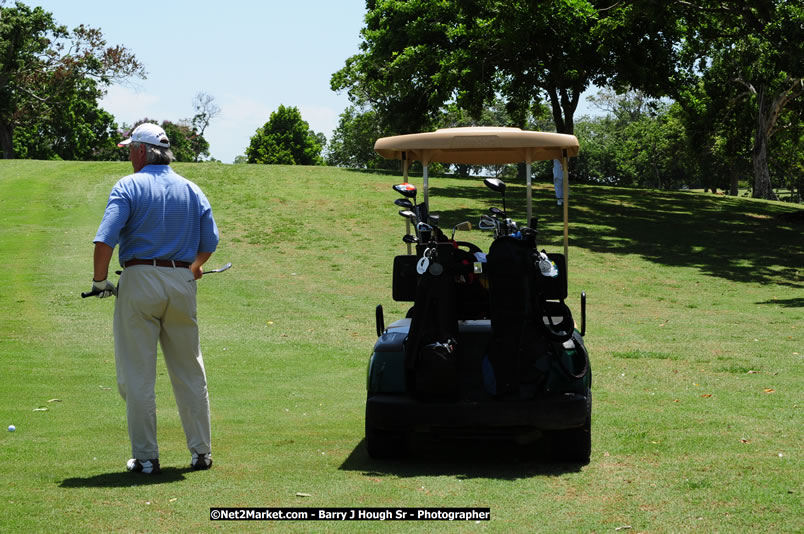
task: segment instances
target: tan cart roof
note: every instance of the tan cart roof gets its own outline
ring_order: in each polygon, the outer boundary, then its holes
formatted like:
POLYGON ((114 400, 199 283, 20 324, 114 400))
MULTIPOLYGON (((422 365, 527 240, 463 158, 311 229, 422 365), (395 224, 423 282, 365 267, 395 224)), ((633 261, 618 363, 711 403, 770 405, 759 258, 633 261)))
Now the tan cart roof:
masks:
POLYGON ((562 150, 567 150, 567 158, 578 155, 579 145, 577 138, 573 135, 544 132, 524 131, 518 128, 488 127, 443 128, 433 132, 410 134, 381 138, 376 141, 374 150, 386 159, 402 159, 403 151, 409 160, 417 160, 428 166, 432 162, 487 165, 558 159, 562 158, 562 150))

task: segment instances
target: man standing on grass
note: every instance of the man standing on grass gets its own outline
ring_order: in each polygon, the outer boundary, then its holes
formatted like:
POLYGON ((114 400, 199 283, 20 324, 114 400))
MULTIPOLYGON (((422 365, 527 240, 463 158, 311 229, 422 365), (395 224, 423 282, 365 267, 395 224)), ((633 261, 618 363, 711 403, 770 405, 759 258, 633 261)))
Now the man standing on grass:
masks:
POLYGON ((126 403, 128 427, 133 456, 127 463, 127 470, 151 474, 160 473, 160 468, 156 432, 156 410, 155 393, 157 341, 161 346, 192 460, 192 469, 207 469, 212 466, 210 418, 206 376, 201 352, 196 314, 196 281, 203 276, 203 267, 218 245, 218 231, 209 202, 198 186, 175 173, 169 165, 174 158, 165 131, 155 124, 143 123, 120 146, 127 146, 134 173, 119 180, 112 190, 99 228, 95 237, 93 290, 102 298, 117 294, 114 316, 115 358, 119 391, 126 403), (107 280, 109 264, 115 247, 119 243, 119 262, 124 269, 117 288, 107 280))

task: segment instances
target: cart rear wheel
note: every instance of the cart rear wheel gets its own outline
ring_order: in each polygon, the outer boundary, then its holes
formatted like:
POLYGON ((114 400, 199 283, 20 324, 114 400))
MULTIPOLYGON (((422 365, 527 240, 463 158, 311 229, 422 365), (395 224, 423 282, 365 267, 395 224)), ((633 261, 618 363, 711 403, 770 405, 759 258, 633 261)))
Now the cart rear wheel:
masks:
POLYGON ((555 459, 560 461, 573 462, 588 464, 591 456, 591 415, 592 399, 591 390, 587 389, 587 413, 585 422, 582 427, 573 429, 556 431, 551 434, 551 442, 552 454, 555 459))
POLYGON ((367 412, 365 422, 365 437, 366 445, 369 456, 376 459, 387 459, 398 458, 406 456, 408 452, 408 438, 407 433, 400 431, 394 431, 377 428, 367 412))

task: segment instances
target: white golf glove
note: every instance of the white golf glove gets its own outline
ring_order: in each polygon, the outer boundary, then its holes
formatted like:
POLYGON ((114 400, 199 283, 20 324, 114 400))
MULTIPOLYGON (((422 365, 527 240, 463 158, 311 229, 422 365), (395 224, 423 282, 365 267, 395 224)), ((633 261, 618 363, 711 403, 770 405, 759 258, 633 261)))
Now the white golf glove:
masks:
POLYGON ((98 292, 96 296, 99 298, 104 298, 108 297, 117 293, 116 288, 112 283, 107 280, 97 281, 93 280, 93 285, 92 289, 94 293, 96 291, 98 292))

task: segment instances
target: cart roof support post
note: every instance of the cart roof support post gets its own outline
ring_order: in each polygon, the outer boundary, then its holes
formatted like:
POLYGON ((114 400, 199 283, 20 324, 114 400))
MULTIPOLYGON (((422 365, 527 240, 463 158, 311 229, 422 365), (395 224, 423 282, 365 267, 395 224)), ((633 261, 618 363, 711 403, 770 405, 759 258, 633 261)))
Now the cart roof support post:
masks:
POLYGON ((563 208, 564 230, 564 247, 565 265, 569 265, 568 256, 568 154, 567 149, 562 149, 563 186, 562 188, 563 198, 563 208))
MULTIPOLYGON (((408 171, 409 163, 407 157, 407 152, 403 151, 402 153, 403 181, 408 184, 408 171)), ((406 218, 406 235, 410 233, 410 219, 406 218)), ((412 250, 411 243, 407 243, 407 254, 410 255, 412 254, 412 250)))
POLYGON ((429 181, 428 170, 429 164, 424 162, 423 163, 423 189, 424 193, 423 196, 424 202, 428 216, 430 212, 429 207, 429 181))
POLYGON ((532 218, 532 170, 531 161, 529 157, 526 161, 526 172, 527 204, 527 217, 525 221, 525 226, 530 226, 532 218))

